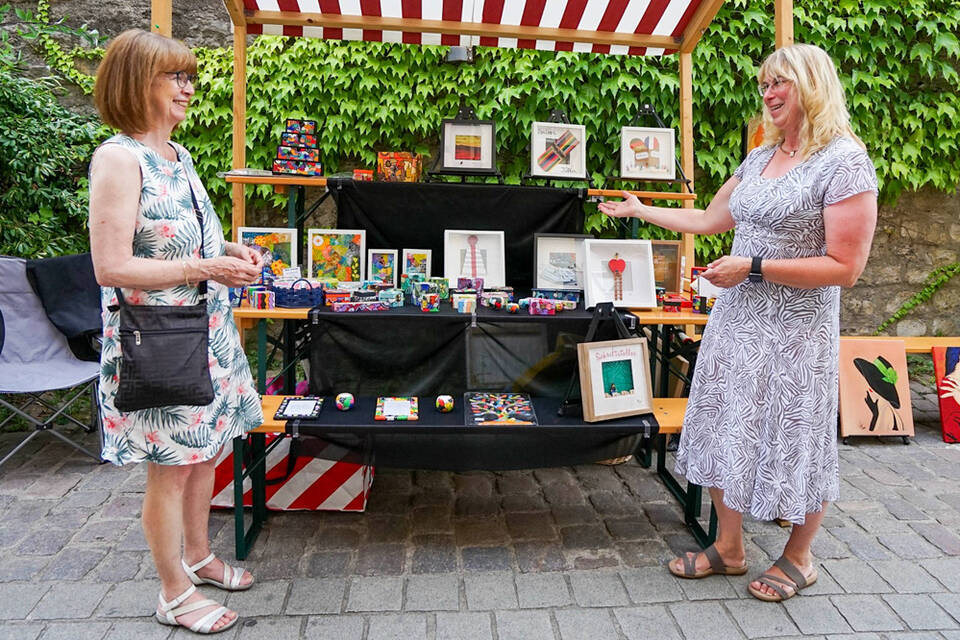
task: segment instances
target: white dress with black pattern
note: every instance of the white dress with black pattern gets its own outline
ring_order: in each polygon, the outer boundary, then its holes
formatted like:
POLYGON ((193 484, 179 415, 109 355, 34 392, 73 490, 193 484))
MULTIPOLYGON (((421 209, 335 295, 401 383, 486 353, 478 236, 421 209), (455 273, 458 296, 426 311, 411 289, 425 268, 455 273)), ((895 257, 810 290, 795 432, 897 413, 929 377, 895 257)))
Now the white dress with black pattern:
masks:
MULTIPOLYGON (((716 302, 702 339, 677 456, 676 471, 697 485, 724 489, 724 505, 762 520, 779 518, 802 524, 806 513, 820 511, 822 501, 835 501, 840 496, 836 438, 838 399, 839 286, 803 289, 765 282, 745 282, 724 290, 716 302)), ((765 146, 752 151, 734 174, 741 180, 731 195, 729 208, 736 225, 731 255, 769 259, 797 258, 826 255, 823 208, 854 195, 878 189, 875 169, 867 154, 851 138, 839 137, 777 179, 760 177, 777 149, 765 146)))

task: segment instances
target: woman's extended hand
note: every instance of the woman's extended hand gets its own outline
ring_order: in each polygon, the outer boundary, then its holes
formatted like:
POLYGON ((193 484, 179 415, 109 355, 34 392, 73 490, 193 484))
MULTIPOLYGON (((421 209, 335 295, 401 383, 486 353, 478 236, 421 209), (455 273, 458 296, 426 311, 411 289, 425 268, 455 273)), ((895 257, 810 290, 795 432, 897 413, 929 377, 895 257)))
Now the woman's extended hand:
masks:
POLYGON ((701 275, 711 283, 719 287, 726 288, 735 286, 747 279, 753 261, 745 256, 723 256, 707 265, 707 269, 701 275))
MULTIPOLYGON (((213 258, 205 259, 200 262, 200 268, 205 277, 230 287, 237 287, 252 284, 260 277, 259 259, 255 265, 250 261, 227 255, 213 258)), ((243 248, 249 251, 248 247, 243 248)))
POLYGON ((598 208, 604 214, 614 217, 641 217, 643 206, 637 197, 624 190, 623 195, 624 199, 621 201, 607 201, 599 203, 598 208))
POLYGON ((263 255, 245 245, 228 241, 225 245, 225 252, 227 256, 230 256, 252 264, 259 269, 263 269, 262 256, 263 255))

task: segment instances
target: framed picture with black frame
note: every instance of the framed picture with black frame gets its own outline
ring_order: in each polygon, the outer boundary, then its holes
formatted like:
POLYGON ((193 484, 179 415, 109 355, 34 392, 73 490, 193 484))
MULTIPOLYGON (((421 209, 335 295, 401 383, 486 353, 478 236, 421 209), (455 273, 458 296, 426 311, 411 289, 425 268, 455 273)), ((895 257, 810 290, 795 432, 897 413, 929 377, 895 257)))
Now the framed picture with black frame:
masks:
POLYGON ((496 128, 493 120, 443 119, 442 126, 439 160, 432 173, 460 175, 499 175, 496 160, 496 128))

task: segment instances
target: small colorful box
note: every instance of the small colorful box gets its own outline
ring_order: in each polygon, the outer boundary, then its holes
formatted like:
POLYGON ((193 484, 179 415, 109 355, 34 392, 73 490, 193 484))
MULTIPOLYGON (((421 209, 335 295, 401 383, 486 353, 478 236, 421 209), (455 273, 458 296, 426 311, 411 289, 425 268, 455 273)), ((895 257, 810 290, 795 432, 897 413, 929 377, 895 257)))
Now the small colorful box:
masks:
POLYGON ((420 307, 422 312, 440 312, 440 304, 439 295, 436 293, 423 293, 420 297, 420 307))
POLYGON ((363 169, 353 169, 353 180, 358 181, 374 181, 374 174, 373 170, 363 169))
POLYGON ((285 131, 289 133, 312 135, 316 135, 316 121, 312 120, 291 119, 287 119, 285 125, 285 131))
POLYGON ((285 132, 281 134, 281 144, 285 146, 298 147, 317 148, 318 144, 317 137, 314 135, 299 134, 290 132, 285 132))
POLYGON ((459 277, 457 280, 457 289, 473 289, 477 291, 483 291, 484 278, 465 278, 459 277))
POLYGON ((506 304, 506 311, 511 314, 517 314, 520 308, 519 304, 514 302, 506 304))
POLYGON ((303 161, 275 159, 273 163, 273 173, 298 175, 317 176, 322 175, 322 167, 320 163, 316 162, 307 162, 303 161))
POLYGON ((541 298, 533 298, 529 301, 528 312, 531 315, 556 315, 556 305, 554 301, 541 298))
POLYGON ((408 152, 378 152, 377 173, 380 180, 390 182, 417 182, 420 178, 422 165, 420 155, 408 152))
POLYGON ((430 277, 427 281, 435 286, 436 293, 438 293, 441 300, 446 300, 450 298, 449 279, 442 277, 430 277))
POLYGON ((334 312, 361 312, 384 311, 388 309, 387 305, 381 302, 375 300, 373 301, 358 301, 336 302, 331 305, 334 312))
POLYGON ((481 306, 497 309, 503 308, 506 304, 510 302, 509 298, 504 294, 500 292, 488 292, 486 291, 480 294, 480 302, 481 306))
POLYGON ((677 294, 669 294, 663 297, 663 310, 667 313, 680 313, 683 303, 683 297, 677 294))
POLYGON ((336 278, 321 278, 316 281, 324 290, 334 290, 338 288, 339 282, 336 278))
POLYGON ((507 298, 509 302, 514 302, 515 300, 513 287, 507 286, 502 287, 490 288, 484 290, 484 293, 499 294, 503 295, 507 298))
POLYGON ((319 150, 315 148, 284 146, 278 146, 277 151, 277 159, 286 160, 292 160, 315 163, 319 162, 319 150))
POLYGON ((378 292, 376 291, 364 289, 360 289, 351 292, 350 297, 350 302, 361 302, 378 301, 378 292))
POLYGON ((693 313, 702 314, 707 314, 707 296, 695 295, 692 298, 692 309, 693 313))
POLYGON ((412 273, 410 274, 402 274, 401 279, 401 288, 407 293, 413 294, 414 289, 417 283, 424 282, 427 277, 421 273, 412 273))
POLYGON ((535 288, 532 292, 532 297, 541 298, 560 300, 572 301, 579 304, 581 297, 580 291, 572 290, 546 289, 541 289, 535 288))
POLYGON ((663 287, 656 287, 656 299, 658 307, 663 305, 664 298, 666 294, 666 289, 663 287))
POLYGON ((476 309, 476 297, 458 297, 453 305, 455 310, 459 313, 474 313, 476 309))
POLYGON ((399 308, 404 306, 404 295, 402 289, 393 288, 389 289, 385 289, 378 292, 378 300, 383 303, 392 308, 399 308))
POLYGON ((351 293, 352 292, 338 289, 336 290, 326 290, 324 296, 326 305, 331 307, 334 303, 341 302, 349 302, 350 300, 351 293))

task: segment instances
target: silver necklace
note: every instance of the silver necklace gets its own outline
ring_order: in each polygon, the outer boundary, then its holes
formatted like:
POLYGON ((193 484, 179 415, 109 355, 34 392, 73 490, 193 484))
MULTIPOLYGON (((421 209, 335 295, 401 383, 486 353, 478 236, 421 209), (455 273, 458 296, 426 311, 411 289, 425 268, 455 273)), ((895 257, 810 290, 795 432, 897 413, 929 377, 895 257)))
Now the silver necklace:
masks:
POLYGON ((782 142, 779 146, 780 150, 786 154, 788 154, 790 158, 794 158, 797 152, 797 148, 791 151, 787 151, 782 147, 783 143, 782 142))

